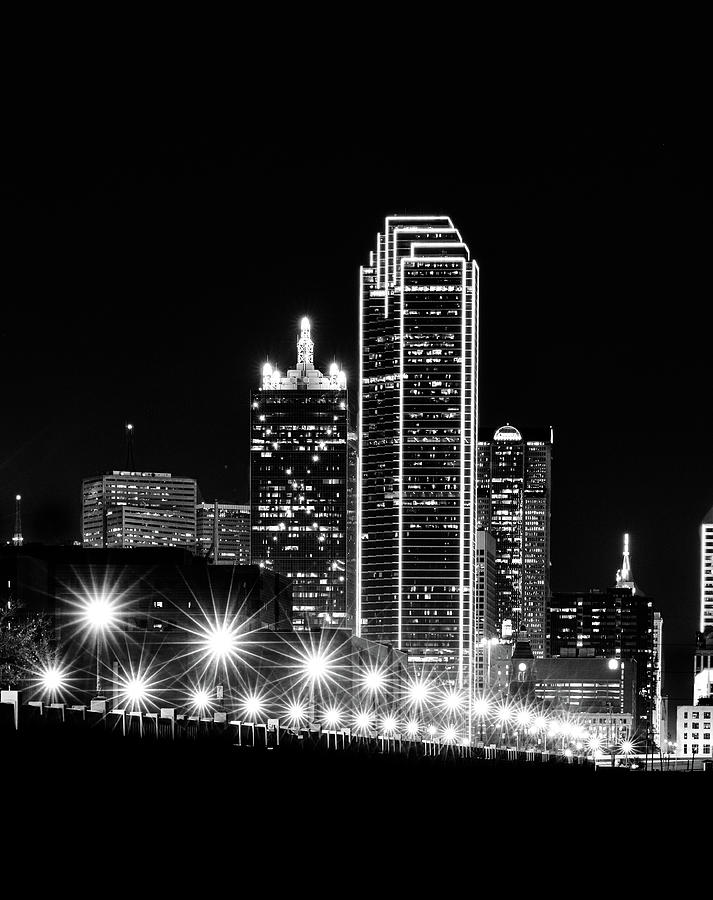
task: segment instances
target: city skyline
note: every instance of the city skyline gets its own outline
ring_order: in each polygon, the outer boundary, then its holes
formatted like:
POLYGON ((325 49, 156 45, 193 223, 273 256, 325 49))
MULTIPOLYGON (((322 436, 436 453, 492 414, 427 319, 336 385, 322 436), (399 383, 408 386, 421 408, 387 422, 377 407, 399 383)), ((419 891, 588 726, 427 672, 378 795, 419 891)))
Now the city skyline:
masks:
MULTIPOLYGON (((357 291, 355 272, 383 218, 393 210, 444 210, 456 220, 484 271, 483 331, 491 337, 482 347, 482 384, 499 376, 498 391, 481 391, 481 421, 494 427, 508 421, 519 427, 554 425, 558 441, 554 472, 552 548, 554 590, 575 590, 606 585, 622 532, 631 532, 639 583, 660 602, 666 624, 665 645, 688 647, 699 611, 698 526, 712 499, 699 488, 707 483, 702 448, 681 474, 682 486, 667 499, 665 530, 651 489, 665 462, 652 430, 660 412, 654 398, 675 391, 679 427, 699 427, 700 408, 688 386, 696 383, 697 351, 678 355, 672 372, 658 363, 685 338, 696 341, 682 318, 664 325, 646 311, 669 296, 686 305, 695 299, 700 231, 695 189, 696 169, 687 147, 649 137, 637 144, 620 138, 611 151, 590 132, 569 137, 566 158, 553 140, 523 157, 508 143, 483 147, 468 164, 476 183, 466 189, 462 166, 448 174, 427 160, 407 161, 398 177, 385 169, 383 156, 369 156, 348 194, 354 213, 339 229, 322 229, 329 203, 323 194, 309 210, 296 168, 315 169, 325 158, 291 160, 271 153, 262 165, 276 167, 271 194, 299 213, 304 225, 291 238, 279 266, 273 265, 269 305, 248 305, 257 281, 231 282, 225 213, 221 211, 204 238, 189 230, 197 257, 217 261, 221 287, 206 286, 174 256, 172 227, 158 245, 157 263, 140 251, 123 272, 107 277, 111 240, 95 251, 77 276, 63 231, 53 229, 53 243, 41 237, 55 278, 76 282, 72 298, 42 322, 31 321, 22 298, 50 276, 13 277, 18 254, 9 277, 18 299, 4 325, 4 335, 24 338, 9 345, 10 362, 24 374, 9 399, 9 427, 3 431, 2 520, 7 540, 12 536, 15 493, 22 494, 25 541, 76 538, 78 483, 91 472, 123 467, 123 422, 135 421, 137 467, 196 477, 205 496, 246 503, 247 444, 243 416, 246 384, 255 383, 264 358, 289 359, 291 341, 267 325, 299 312, 308 315, 352 376, 356 371, 357 291), (99 385, 81 378, 75 340, 100 286, 105 308, 121 310, 131 280, 153 284, 141 309, 147 323, 174 341, 172 352, 200 347, 202 363, 214 369, 211 387, 187 384, 158 345, 149 361, 133 342, 107 334, 107 352, 123 348, 123 378, 99 385), (52 390, 77 399, 66 410, 44 395, 46 357, 57 361, 52 390), (589 279, 589 257, 605 238, 606 281, 589 279), (309 234, 319 234, 324 267, 318 272, 300 266, 309 256, 309 234), (236 328, 220 330, 204 309, 231 306, 236 328), (583 331, 567 308, 575 294, 581 307, 597 311, 583 331), (522 390, 535 359, 543 392, 522 390), (175 322, 165 319, 165 301, 171 294, 181 311, 175 322), (507 335, 508 367, 499 364, 498 335, 507 335), (179 285, 168 261, 187 276, 179 285), (249 330, 236 327, 249 308, 249 330), (181 316, 191 318, 191 329, 180 326, 181 316), (640 353, 630 353, 633 335, 640 353)), ((119 205, 119 216, 107 233, 136 218, 137 203, 167 222, 176 209, 173 166, 191 162, 177 187, 193 210, 227 209, 240 181, 230 158, 189 146, 152 165, 158 195, 148 194, 140 173, 119 186, 102 182, 102 157, 75 187, 77 208, 100 215, 104 200, 119 205), (209 186, 227 177, 225 204, 205 199, 209 186), (99 179, 99 200, 88 190, 90 178, 99 179)), ((247 219, 267 224, 267 207, 256 192, 247 196, 247 219)), ((39 219, 48 228, 58 221, 55 209, 38 199, 39 219)), ((110 164, 133 165, 130 147, 118 146, 110 164)), ((362 151, 356 147, 333 156, 328 168, 362 151)), ((74 211, 68 227, 92 241, 74 211)), ((258 246, 258 261, 272 258, 258 246)))

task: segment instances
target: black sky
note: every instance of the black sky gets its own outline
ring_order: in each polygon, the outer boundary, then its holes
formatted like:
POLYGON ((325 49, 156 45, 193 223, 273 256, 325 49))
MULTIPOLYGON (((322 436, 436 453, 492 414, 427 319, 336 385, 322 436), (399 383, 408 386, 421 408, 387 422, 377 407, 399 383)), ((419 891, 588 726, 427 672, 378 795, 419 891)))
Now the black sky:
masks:
MULTIPOLYGON (((387 214, 439 212, 451 215, 481 266, 481 419, 485 424, 554 425, 553 586, 558 590, 604 587, 614 579, 623 531, 631 532, 635 577, 663 609, 670 674, 690 672, 688 649, 697 626, 698 522, 713 502, 710 409, 703 372, 710 355, 708 254, 711 241, 709 141, 684 123, 670 127, 653 117, 609 122, 601 113, 578 121, 506 114, 447 127, 414 119, 390 130, 348 109, 341 115, 283 100, 200 113, 172 106, 170 117, 153 95, 134 107, 116 92, 109 97, 51 95, 13 118, 2 147, 3 307, 0 323, 4 383, 0 459, 0 523, 6 540, 11 535, 15 492, 23 495, 24 532, 28 540, 67 541, 78 538, 81 477, 124 465, 123 422, 136 424, 138 467, 197 476, 204 498, 247 501, 248 394, 266 357, 284 368, 293 361, 298 318, 311 316, 318 363, 340 360, 356 385, 357 274, 387 214)), ((685 696, 689 684, 674 676, 667 689, 685 696)))

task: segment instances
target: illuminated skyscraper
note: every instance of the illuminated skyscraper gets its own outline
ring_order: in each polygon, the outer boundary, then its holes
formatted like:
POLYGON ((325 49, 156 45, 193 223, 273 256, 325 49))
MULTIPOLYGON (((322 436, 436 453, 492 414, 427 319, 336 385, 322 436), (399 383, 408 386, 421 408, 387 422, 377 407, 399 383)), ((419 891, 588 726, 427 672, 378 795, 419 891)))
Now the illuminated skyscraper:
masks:
POLYGON ((550 590, 550 542, 552 434, 550 429, 542 429, 523 434, 511 425, 505 425, 493 432, 481 433, 478 445, 478 527, 491 532, 497 542, 496 565, 497 623, 503 638, 509 639, 520 630, 526 631, 535 657, 543 657, 545 652, 545 625, 546 605, 550 590))
POLYGON ((227 504, 216 501, 212 503, 198 503, 197 508, 197 552, 215 564, 228 565, 250 565, 250 505, 227 504))
POLYGON ((348 558, 347 535, 349 463, 348 437, 349 415, 345 373, 333 362, 328 376, 314 368, 309 319, 302 318, 297 365, 283 376, 268 363, 264 365, 262 387, 251 392, 251 562, 292 579, 294 627, 298 628, 352 624, 348 608, 348 558))
POLYGON ((713 627, 713 507, 708 512, 701 523, 700 534, 700 633, 704 633, 707 627, 713 627))
POLYGON ((389 216, 367 266, 360 269, 360 381, 359 578, 359 618, 362 635, 406 649, 412 662, 443 674, 446 679, 472 696, 474 631, 475 507, 475 451, 477 421, 478 303, 479 269, 450 218, 443 216, 389 216))
POLYGON ((173 476, 169 473, 114 471, 107 474, 84 480, 82 488, 82 537, 84 547, 143 547, 147 546, 195 548, 197 484, 195 479, 173 476))

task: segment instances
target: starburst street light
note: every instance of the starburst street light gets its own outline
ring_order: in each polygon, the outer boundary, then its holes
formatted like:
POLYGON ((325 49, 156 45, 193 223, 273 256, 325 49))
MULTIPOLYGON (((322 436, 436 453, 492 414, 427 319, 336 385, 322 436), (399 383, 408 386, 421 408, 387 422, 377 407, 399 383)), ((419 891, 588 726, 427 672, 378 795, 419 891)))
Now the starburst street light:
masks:
POLYGON ((324 714, 324 720, 328 727, 335 730, 339 725, 342 718, 342 714, 340 709, 336 707, 329 707, 324 714))
POLYGON ((475 715, 481 718, 487 716, 490 710, 490 705, 487 699, 481 697, 474 700, 473 710, 475 715))
POLYGON ((372 724, 372 717, 366 710, 361 710, 356 713, 354 720, 355 726, 362 734, 364 734, 371 730, 372 724))
POLYGON ((264 711, 264 705, 260 697, 254 694, 250 694, 242 701, 241 706, 243 713, 251 719, 260 717, 264 711))
POLYGON ((304 703, 293 699, 287 704, 286 711, 287 719, 290 726, 294 728, 298 728, 307 721, 307 708, 304 703))
POLYGON ((370 692, 375 694, 384 689, 386 682, 385 675, 382 670, 374 668, 369 668, 363 675, 362 681, 365 688, 370 692))
POLYGON ((102 698, 102 688, 100 668, 101 664, 100 659, 101 642, 104 631, 117 621, 117 609, 111 598, 103 594, 85 599, 81 612, 81 617, 94 632, 95 639, 96 673, 96 691, 97 699, 102 698))
POLYGON ((413 720, 409 720, 406 725, 406 733, 408 737, 412 739, 416 737, 419 733, 419 725, 417 721, 413 720))
POLYGON ((42 686, 45 691, 50 694, 55 694, 60 692, 66 687, 67 681, 67 677, 64 671, 56 666, 52 665, 46 667, 41 671, 39 679, 42 686))
POLYGON ((396 718, 392 715, 385 715, 382 719, 381 724, 382 730, 385 734, 391 734, 395 733, 398 729, 398 724, 396 718))
POLYGON ((191 692, 191 703, 193 707, 199 714, 207 712, 212 707, 212 703, 209 691, 204 688, 199 687, 191 692))
POLYGON ((460 711, 463 707, 465 703, 465 698, 460 691, 450 689, 445 692, 441 700, 441 704, 448 712, 453 713, 460 711))
POLYGON ((199 644, 206 658, 216 663, 226 663, 236 656, 238 651, 238 631, 234 626, 228 623, 210 623, 207 627, 203 627, 199 644))
POLYGON ((311 684, 320 683, 330 676, 333 667, 328 656, 318 650, 316 651, 311 651, 304 656, 301 665, 302 674, 311 684))
POLYGON ((458 736, 456 728, 452 726, 449 726, 444 729, 443 734, 443 740, 447 743, 453 743, 457 740, 458 736))
POLYGON ((410 683, 407 689, 407 696, 409 704, 415 707, 420 707, 429 701, 431 690, 430 686, 424 679, 417 679, 410 683))

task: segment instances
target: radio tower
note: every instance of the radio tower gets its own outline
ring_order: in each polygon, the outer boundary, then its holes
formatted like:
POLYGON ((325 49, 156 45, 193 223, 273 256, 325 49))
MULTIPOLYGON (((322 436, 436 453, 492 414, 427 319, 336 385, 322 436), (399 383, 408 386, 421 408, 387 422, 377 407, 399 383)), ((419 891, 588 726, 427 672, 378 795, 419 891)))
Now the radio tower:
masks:
POLYGON ((134 446, 134 425, 126 422, 125 430, 126 428, 127 445, 126 468, 129 471, 135 471, 134 446))
POLYGON ((14 546, 19 547, 23 545, 23 539, 21 521, 21 495, 17 493, 16 497, 15 526, 12 542, 14 546))

